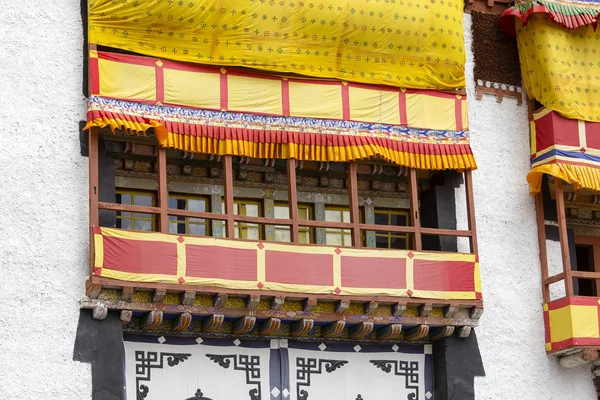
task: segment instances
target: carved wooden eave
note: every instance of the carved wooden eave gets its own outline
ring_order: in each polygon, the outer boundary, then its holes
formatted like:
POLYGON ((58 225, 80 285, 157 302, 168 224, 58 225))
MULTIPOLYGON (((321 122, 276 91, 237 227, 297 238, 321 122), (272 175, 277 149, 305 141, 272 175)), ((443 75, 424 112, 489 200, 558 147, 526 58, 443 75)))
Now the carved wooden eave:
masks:
POLYGON ((118 281, 107 278, 92 277, 87 283, 87 296, 81 300, 81 308, 93 310, 94 319, 104 319, 109 311, 120 312, 124 333, 165 336, 233 336, 253 338, 297 338, 303 340, 332 340, 428 342, 452 335, 467 337, 472 329, 478 325, 483 308, 482 300, 434 300, 388 297, 346 296, 342 299, 333 295, 305 295, 290 293, 240 291, 201 287, 187 287, 179 285, 137 283, 118 281))
POLYGON ((468 0, 465 5, 465 12, 470 13, 473 11, 495 14, 500 15, 507 9, 514 4, 514 0, 468 0))

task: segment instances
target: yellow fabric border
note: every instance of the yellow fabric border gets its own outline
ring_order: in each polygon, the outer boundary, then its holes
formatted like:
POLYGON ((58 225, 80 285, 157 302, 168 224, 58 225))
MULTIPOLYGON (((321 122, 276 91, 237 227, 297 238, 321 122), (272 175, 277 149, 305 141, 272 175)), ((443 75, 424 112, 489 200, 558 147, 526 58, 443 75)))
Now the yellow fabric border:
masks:
POLYGON ((568 183, 573 185, 575 190, 586 189, 596 191, 600 191, 600 172, 597 168, 578 165, 573 165, 557 163, 538 165, 530 170, 527 176, 527 180, 530 186, 530 193, 533 194, 540 192, 543 175, 547 174, 563 180, 568 183))

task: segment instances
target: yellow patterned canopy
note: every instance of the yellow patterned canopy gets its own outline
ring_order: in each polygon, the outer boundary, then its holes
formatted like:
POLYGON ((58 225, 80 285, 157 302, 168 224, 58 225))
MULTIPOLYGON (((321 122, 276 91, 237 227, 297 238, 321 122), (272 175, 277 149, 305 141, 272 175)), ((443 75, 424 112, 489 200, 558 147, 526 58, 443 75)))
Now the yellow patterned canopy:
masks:
POLYGON ((357 82, 393 85, 397 87, 421 89, 452 89, 465 87, 464 71, 465 55, 463 39, 463 1, 456 0, 236 0, 89 0, 89 43, 124 49, 153 56, 194 63, 240 66, 280 73, 291 73, 324 78, 334 78, 357 82))
POLYGON ((547 14, 536 13, 529 16, 527 26, 517 19, 517 38, 523 79, 527 93, 548 108, 556 111, 568 118, 596 122, 600 122, 600 34, 594 30, 593 25, 586 25, 573 29, 567 29, 552 20, 547 14))

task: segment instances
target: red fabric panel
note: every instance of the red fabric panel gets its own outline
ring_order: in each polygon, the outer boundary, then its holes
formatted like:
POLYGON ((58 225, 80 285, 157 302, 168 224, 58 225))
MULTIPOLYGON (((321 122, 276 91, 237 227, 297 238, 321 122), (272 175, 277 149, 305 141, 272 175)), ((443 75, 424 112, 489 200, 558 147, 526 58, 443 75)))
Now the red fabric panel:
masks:
POLYGON ((257 251, 253 249, 240 249, 217 246, 201 246, 188 244, 186 247, 186 259, 187 265, 186 272, 186 276, 191 277, 211 278, 231 280, 257 281, 257 251))
POLYGON ((103 236, 103 243, 104 261, 102 267, 118 271, 131 273, 175 275, 177 271, 177 245, 173 243, 168 243, 136 240, 132 240, 103 236))
POLYGON ((536 131, 536 149, 538 152, 543 150, 553 145, 554 141, 553 122, 552 113, 550 113, 535 121, 536 131))
POLYGON ((406 259, 402 258, 385 258, 355 257, 341 256, 341 281, 343 287, 370 288, 406 289, 406 259))
POLYGON ((415 290, 454 291, 465 291, 463 292, 475 291, 474 282, 474 272, 475 262, 451 261, 438 261, 420 260, 414 259, 414 284, 415 290))
POLYGON ((593 149, 600 150, 600 123, 587 122, 585 123, 586 129, 586 135, 587 147, 593 149))
POLYGON ((576 120, 564 118, 557 113, 552 111, 553 121, 553 131, 554 139, 555 143, 560 145, 575 146, 580 146, 578 125, 578 121, 576 120))
POLYGON ((266 281, 289 284, 314 285, 319 286, 333 286, 333 256, 325 254, 309 254, 279 251, 267 250, 265 255, 266 267, 266 281))

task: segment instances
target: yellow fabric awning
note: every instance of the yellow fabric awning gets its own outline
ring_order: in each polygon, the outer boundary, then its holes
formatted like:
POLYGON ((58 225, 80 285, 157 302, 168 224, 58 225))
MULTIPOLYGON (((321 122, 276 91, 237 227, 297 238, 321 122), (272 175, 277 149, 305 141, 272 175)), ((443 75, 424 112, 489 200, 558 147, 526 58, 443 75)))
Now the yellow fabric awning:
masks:
POLYGON ((463 4, 459 1, 370 1, 330 0, 319 2, 288 0, 239 1, 235 0, 132 0, 128 1, 89 0, 89 43, 123 49, 142 54, 188 62, 228 66, 240 66, 279 73, 292 73, 315 77, 340 79, 355 82, 382 84, 405 88, 428 89, 452 89, 465 87, 464 69, 465 57, 463 37, 463 4))

